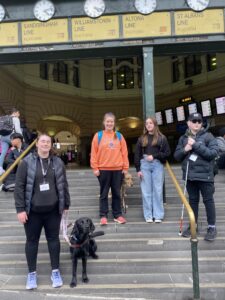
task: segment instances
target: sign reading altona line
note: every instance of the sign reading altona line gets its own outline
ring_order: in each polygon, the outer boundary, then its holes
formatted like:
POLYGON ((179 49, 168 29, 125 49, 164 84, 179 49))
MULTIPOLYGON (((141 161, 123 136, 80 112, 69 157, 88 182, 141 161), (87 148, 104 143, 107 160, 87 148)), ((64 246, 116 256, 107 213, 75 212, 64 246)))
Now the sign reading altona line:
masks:
POLYGON ((0 47, 5 46, 17 46, 18 44, 18 23, 3 23, 1 24, 0 25, 0 47))
POLYGON ((119 37, 119 17, 117 16, 104 16, 102 17, 97 19, 83 18, 73 18, 72 21, 72 39, 74 42, 79 41, 103 40, 118 39, 119 37))
POLYGON ((54 19, 52 20, 47 22, 31 21, 22 22, 21 24, 22 30, 22 44, 25 45, 41 44, 58 43, 64 43, 68 42, 68 20, 66 19, 54 19))
POLYGON ((126 38, 149 37, 166 36, 170 36, 171 34, 171 22, 170 13, 168 12, 158 12, 160 13, 155 13, 146 16, 138 14, 127 15, 123 15, 123 37, 126 38))
POLYGON ((206 11, 196 13, 192 11, 182 11, 176 12, 174 13, 175 29, 175 35, 194 35, 218 33, 224 33, 224 17, 223 10, 221 9, 214 9, 210 10, 204 10, 206 11))

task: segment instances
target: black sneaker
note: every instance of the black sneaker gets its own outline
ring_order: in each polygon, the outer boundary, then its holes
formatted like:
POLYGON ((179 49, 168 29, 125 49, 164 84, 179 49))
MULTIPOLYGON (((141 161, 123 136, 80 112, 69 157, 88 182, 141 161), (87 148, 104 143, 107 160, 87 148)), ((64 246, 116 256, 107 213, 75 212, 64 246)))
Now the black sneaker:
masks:
MULTIPOLYGON (((190 226, 188 226, 182 233, 182 237, 186 237, 185 238, 191 237, 191 233, 190 226)), ((196 232, 198 232, 198 228, 196 224, 196 232)))
POLYGON ((207 232, 204 238, 204 240, 209 241, 214 241, 216 237, 217 233, 216 227, 208 227, 207 232))
POLYGON ((187 238, 191 236, 190 226, 188 226, 182 233, 182 237, 183 237, 187 238))

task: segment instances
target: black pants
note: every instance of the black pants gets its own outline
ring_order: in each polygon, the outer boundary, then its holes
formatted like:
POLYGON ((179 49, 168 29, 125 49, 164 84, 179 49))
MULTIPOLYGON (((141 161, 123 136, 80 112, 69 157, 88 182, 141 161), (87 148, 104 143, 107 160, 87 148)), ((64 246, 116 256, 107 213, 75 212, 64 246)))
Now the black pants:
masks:
POLYGON ((190 205, 193 210, 195 216, 196 222, 197 224, 198 216, 199 203, 200 197, 200 193, 201 193, 205 207, 206 211, 208 225, 215 225, 216 219, 215 205, 214 201, 213 196, 215 190, 213 182, 193 181, 189 181, 188 179, 187 184, 187 189, 189 196, 189 201, 190 205))
POLYGON ((123 175, 121 170, 112 171, 110 170, 101 170, 99 175, 98 177, 100 185, 100 217, 104 217, 103 216, 107 217, 108 213, 108 196, 109 190, 111 187, 112 197, 112 209, 113 217, 116 218, 122 215, 121 206, 121 200, 120 191, 122 183, 123 175))
POLYGON ((52 269, 59 269, 59 259, 60 249, 59 232, 60 228, 61 216, 58 211, 58 208, 52 211, 47 213, 36 213, 31 211, 28 217, 28 221, 24 225, 26 236, 26 241, 25 250, 26 256, 29 272, 33 272, 36 271, 37 256, 38 250, 39 241, 42 229, 44 227, 46 239, 47 239, 48 247, 52 269))

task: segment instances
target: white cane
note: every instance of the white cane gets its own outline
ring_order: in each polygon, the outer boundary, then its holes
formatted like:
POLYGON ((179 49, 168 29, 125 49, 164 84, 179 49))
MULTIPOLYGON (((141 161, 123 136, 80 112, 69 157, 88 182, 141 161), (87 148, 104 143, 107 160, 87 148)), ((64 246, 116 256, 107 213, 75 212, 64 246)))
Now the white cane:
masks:
MULTIPOLYGON (((178 235, 181 236, 182 234, 183 227, 184 211, 184 205, 183 203, 182 208, 180 222, 179 232, 178 235)), ((186 195, 187 182, 188 174, 189 164, 189 160, 188 158, 187 164, 185 178, 184 186, 184 190, 183 193, 185 197, 186 195)))

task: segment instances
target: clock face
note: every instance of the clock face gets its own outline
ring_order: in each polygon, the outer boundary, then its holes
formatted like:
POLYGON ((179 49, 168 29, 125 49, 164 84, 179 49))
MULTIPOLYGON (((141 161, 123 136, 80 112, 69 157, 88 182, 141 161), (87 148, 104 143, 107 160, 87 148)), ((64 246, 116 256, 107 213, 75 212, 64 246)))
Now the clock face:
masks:
POLYGON ((134 3, 136 10, 142 14, 149 14, 153 12, 156 8, 157 4, 156 0, 135 0, 135 3, 134 3))
POLYGON ((105 9, 105 2, 102 0, 86 0, 84 6, 84 10, 87 15, 92 18, 96 18, 100 16, 104 13, 105 9))
POLYGON ((0 7, 0 22, 4 19, 5 15, 5 10, 3 6, 1 4, 0 7))
POLYGON ((209 4, 209 0, 187 0, 187 3, 189 7, 195 11, 201 11, 207 8, 209 4))
POLYGON ((33 11, 35 17, 40 21, 47 21, 52 18, 55 12, 55 7, 53 3, 51 1, 47 0, 39 0, 35 5, 33 11))

